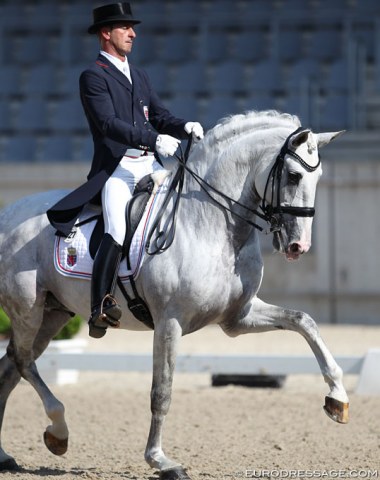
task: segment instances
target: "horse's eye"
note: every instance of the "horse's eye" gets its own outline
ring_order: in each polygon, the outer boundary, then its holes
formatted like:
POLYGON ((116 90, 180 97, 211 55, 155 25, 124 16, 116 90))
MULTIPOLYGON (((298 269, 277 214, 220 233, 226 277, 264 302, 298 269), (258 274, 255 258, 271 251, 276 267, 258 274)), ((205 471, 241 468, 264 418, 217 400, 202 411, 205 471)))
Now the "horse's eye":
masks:
POLYGON ((288 172, 288 183, 292 185, 298 185, 300 180, 302 176, 300 173, 296 172, 288 172))

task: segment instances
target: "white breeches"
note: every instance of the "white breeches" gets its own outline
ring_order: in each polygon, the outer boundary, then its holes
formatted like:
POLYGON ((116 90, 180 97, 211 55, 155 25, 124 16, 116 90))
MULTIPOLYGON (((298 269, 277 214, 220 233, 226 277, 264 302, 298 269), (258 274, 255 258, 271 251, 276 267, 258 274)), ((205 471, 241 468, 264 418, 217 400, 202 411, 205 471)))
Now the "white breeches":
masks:
POLYGON ((111 235, 115 241, 121 245, 123 244, 126 232, 125 211, 127 202, 131 197, 136 185, 144 176, 163 168, 156 160, 153 154, 136 158, 124 156, 115 170, 102 189, 102 200, 103 214, 105 225, 105 232, 111 235))

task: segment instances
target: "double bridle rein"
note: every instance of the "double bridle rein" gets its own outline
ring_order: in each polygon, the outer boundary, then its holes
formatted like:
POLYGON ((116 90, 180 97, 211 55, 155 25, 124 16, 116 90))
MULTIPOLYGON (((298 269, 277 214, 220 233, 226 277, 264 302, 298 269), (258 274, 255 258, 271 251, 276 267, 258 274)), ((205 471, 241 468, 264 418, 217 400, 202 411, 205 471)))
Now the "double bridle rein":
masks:
POLYGON ((288 214, 299 217, 313 217, 315 213, 314 207, 294 207, 281 205, 280 196, 281 182, 285 156, 288 155, 298 161, 303 168, 309 172, 315 171, 320 166, 320 157, 317 165, 311 166, 297 154, 288 147, 291 137, 305 129, 301 126, 287 137, 269 173, 260 207, 262 213, 243 204, 225 194, 211 185, 190 168, 187 163, 192 141, 190 136, 185 153, 180 149, 180 155, 175 155, 179 166, 166 196, 148 236, 145 249, 148 254, 153 255, 168 250, 174 239, 177 214, 186 171, 190 174, 212 201, 221 207, 260 231, 264 231, 264 228, 232 210, 232 206, 236 205, 253 214, 270 224, 270 229, 264 233, 273 233, 281 230, 283 214, 288 214), (165 227, 161 230, 161 222, 169 202, 174 196, 174 205, 165 223, 165 227), (226 206, 213 196, 211 192, 226 200, 231 207, 226 206), (266 200, 266 195, 270 184, 272 187, 270 204, 266 200), (154 240, 155 249, 151 249, 151 242, 155 231, 156 232, 154 240), (277 191, 276 204, 274 196, 275 189, 277 191))

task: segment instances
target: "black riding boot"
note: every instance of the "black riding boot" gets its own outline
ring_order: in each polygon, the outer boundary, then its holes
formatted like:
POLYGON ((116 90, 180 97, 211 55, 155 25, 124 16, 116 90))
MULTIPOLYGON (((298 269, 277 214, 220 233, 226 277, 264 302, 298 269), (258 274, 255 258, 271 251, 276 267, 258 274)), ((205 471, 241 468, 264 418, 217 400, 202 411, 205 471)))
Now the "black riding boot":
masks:
POLYGON ((94 260, 91 284, 91 315, 89 321, 89 336, 96 338, 100 338, 104 336, 108 326, 119 327, 119 320, 122 314, 121 309, 113 296, 116 286, 118 271, 122 255, 122 247, 114 240, 110 234, 106 233, 102 240, 94 260))

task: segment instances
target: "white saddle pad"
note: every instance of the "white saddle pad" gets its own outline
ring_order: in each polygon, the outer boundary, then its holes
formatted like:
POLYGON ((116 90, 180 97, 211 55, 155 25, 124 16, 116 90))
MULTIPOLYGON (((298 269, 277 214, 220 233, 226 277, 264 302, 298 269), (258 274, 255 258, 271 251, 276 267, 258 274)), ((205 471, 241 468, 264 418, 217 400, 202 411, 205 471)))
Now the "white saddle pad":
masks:
MULTIPOLYGON (((96 219, 90 222, 76 228, 76 232, 72 239, 58 236, 55 238, 54 263, 56 269, 61 275, 77 278, 91 279, 93 260, 89 252, 89 242, 91 235, 96 223, 96 219)), ((170 179, 166 179, 163 185, 160 186, 155 194, 152 194, 147 204, 141 221, 132 239, 130 251, 130 262, 131 268, 129 271, 125 260, 122 261, 119 271, 119 276, 123 282, 128 282, 131 275, 135 278, 137 278, 144 258, 146 239, 163 199, 167 191, 167 187, 170 179)), ((80 223, 85 220, 101 212, 99 208, 92 206, 87 206, 84 210, 76 223, 80 223)))

